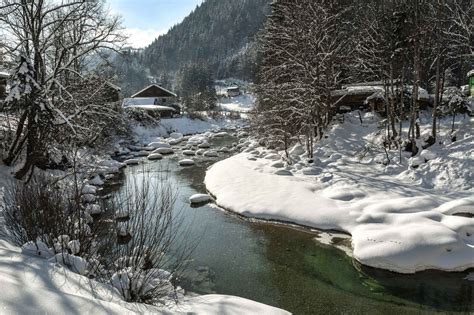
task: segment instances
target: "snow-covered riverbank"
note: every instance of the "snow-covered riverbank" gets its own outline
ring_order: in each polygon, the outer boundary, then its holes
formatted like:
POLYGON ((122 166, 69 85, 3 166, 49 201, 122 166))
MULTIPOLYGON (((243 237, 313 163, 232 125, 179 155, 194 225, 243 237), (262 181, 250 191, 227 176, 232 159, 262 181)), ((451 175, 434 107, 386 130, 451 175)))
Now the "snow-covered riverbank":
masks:
MULTIPOLYGON (((283 310, 246 299, 227 295, 196 295, 186 296, 177 304, 171 302, 167 305, 157 306, 126 302, 117 289, 108 283, 100 283, 74 272, 63 266, 41 257, 26 255, 20 248, 8 242, 8 235, 1 210, 0 213, 0 282, 5 292, 0 298, 0 313, 14 314, 37 313, 60 314, 72 313, 89 314, 128 314, 132 313, 177 314, 290 314, 283 310)), ((225 121, 195 121, 185 118, 181 118, 167 121, 168 126, 162 126, 147 133, 135 135, 141 144, 148 144, 148 139, 157 133, 169 138, 159 138, 163 143, 189 141, 190 148, 206 142, 214 136, 219 137, 226 133, 217 131, 223 126, 235 129, 235 125, 225 121), (184 133, 193 133, 197 131, 209 131, 205 134, 185 138, 179 133, 179 140, 169 136, 169 131, 178 131, 184 133), (212 128, 215 132, 209 132, 212 128)), ((113 160, 105 153, 93 153, 86 150, 80 153, 81 163, 91 166, 92 174, 84 170, 84 174, 93 175, 91 179, 85 178, 84 192, 92 201, 99 198, 97 194, 107 180, 112 180, 125 164, 113 160)), ((3 179, 0 183, 0 187, 4 187, 11 178, 13 169, 1 165, 0 170, 3 179)), ((148 157, 136 155, 136 160, 140 163, 146 163, 148 157)), ((63 173, 60 171, 52 171, 52 173, 63 173)), ((116 145, 121 149, 126 149, 120 145, 116 145)), ((129 153, 140 153, 130 150, 129 153)))
POLYGON ((117 290, 107 284, 102 284, 72 272, 57 264, 53 264, 42 258, 33 257, 22 254, 20 249, 4 241, 0 241, 0 282, 2 286, 3 293, 0 297, 0 313, 5 314, 125 314, 143 313, 164 314, 222 314, 224 309, 225 314, 290 314, 282 310, 269 306, 238 297, 221 295, 208 295, 192 297, 188 297, 180 304, 170 304, 166 306, 156 306, 134 303, 128 303, 123 300, 117 290))
POLYGON ((406 273, 429 269, 457 271, 474 267, 474 219, 452 215, 458 213, 474 213, 473 180, 474 151, 473 119, 468 117, 457 121, 457 141, 452 143, 448 135, 449 125, 441 130, 440 139, 444 143, 423 151, 414 159, 405 154, 401 164, 392 156, 392 164, 384 165, 385 152, 374 151, 362 156, 371 144, 375 149, 381 139, 377 119, 367 114, 362 125, 357 115, 353 113, 346 116, 344 124, 336 124, 325 139, 316 145, 315 151, 316 161, 310 164, 306 162, 305 154, 302 146, 296 146, 290 154, 294 162, 291 166, 281 159, 279 152, 259 148, 255 143, 247 142, 248 148, 245 152, 218 163, 208 170, 205 181, 208 189, 216 198, 216 203, 223 208, 251 217, 284 221, 321 229, 332 229, 351 233, 354 257, 365 265, 406 273))
POLYGON ((159 126, 155 127, 133 126, 133 134, 137 141, 148 142, 157 137, 168 137, 170 133, 177 132, 186 135, 190 135, 208 132, 213 130, 216 131, 222 129, 235 129, 243 126, 247 124, 247 121, 243 120, 233 120, 224 118, 216 119, 208 117, 204 117, 201 119, 192 119, 186 116, 178 118, 161 119, 159 126))

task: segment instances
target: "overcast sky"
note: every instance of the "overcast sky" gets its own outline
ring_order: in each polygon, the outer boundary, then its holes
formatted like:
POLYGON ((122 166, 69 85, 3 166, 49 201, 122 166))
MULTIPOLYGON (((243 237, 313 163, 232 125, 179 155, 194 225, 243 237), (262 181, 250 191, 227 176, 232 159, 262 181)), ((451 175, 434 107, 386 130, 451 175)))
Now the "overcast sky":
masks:
POLYGON ((113 14, 117 14, 122 16, 123 22, 126 32, 130 35, 129 44, 134 47, 138 48, 147 46, 157 37, 162 34, 166 33, 169 28, 183 20, 202 0, 106 0, 113 14))

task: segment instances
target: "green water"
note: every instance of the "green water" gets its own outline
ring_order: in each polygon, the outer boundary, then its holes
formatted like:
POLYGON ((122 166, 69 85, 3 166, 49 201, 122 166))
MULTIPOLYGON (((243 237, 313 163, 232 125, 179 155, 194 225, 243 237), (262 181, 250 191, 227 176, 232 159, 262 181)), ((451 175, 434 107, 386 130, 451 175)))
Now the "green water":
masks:
MULTIPOLYGON (((191 208, 187 199, 193 194, 206 192, 203 180, 207 167, 218 160, 197 158, 197 166, 185 168, 177 166, 177 161, 184 157, 178 153, 161 161, 151 162, 150 167, 157 172, 166 171, 179 187, 179 195, 175 208, 183 214, 188 239, 198 245, 189 260, 188 270, 180 284, 187 290, 202 294, 211 293, 235 295, 285 309, 295 314, 431 314, 436 312, 447 313, 474 313, 474 282, 462 279, 469 273, 424 272, 413 275, 403 275, 361 266, 341 251, 331 246, 320 244, 314 240, 315 234, 305 230, 244 219, 209 205, 198 208, 191 208)), ((141 167, 128 167, 125 172, 125 180, 140 173, 141 167)), ((229 138, 217 140, 214 145, 229 144, 236 139, 229 138)))

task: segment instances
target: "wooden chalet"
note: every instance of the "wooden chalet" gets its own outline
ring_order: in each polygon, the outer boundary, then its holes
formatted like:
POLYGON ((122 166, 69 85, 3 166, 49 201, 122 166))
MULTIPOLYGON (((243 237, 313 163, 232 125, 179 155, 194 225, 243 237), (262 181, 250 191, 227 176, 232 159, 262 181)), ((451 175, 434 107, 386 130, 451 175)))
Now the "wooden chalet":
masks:
POLYGON ((152 84, 138 92, 134 94, 129 98, 125 98, 122 104, 123 108, 140 109, 150 111, 158 112, 160 115, 160 117, 172 117, 175 115, 180 113, 179 107, 176 104, 177 95, 174 93, 156 84, 152 84))
MULTIPOLYGON (((335 112, 342 113, 357 110, 369 110, 384 114, 385 112, 385 93, 386 87, 383 82, 369 82, 365 83, 360 83, 344 86, 339 90, 332 91, 331 95, 331 99, 335 112)), ((431 104, 430 96, 427 91, 422 88, 419 88, 419 93, 418 100, 421 108, 425 108, 431 104)), ((408 101, 411 97, 413 87, 408 85, 404 86, 404 95, 408 101)))

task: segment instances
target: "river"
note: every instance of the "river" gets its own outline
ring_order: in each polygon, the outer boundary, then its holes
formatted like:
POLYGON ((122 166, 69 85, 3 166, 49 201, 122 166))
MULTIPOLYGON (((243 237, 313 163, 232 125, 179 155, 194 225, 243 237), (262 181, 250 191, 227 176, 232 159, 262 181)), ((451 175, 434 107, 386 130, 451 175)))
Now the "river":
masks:
MULTIPOLYGON (((184 222, 182 229, 186 229, 189 239, 197 245, 190 258, 185 275, 180 281, 180 285, 188 291, 204 294, 213 293, 235 295, 285 309, 295 314, 429 314, 436 312, 474 313, 474 281, 463 280, 469 272, 453 273, 428 271, 409 276, 361 266, 342 251, 332 246, 319 243, 315 239, 317 232, 299 228, 246 219, 209 204, 195 209, 189 205, 188 197, 196 193, 205 193, 206 189, 203 183, 206 169, 218 160, 226 157, 210 158, 195 157, 197 164, 191 167, 180 167, 177 162, 184 156, 179 151, 159 161, 148 162, 151 169, 157 172, 167 172, 171 179, 179 188, 175 209, 183 214, 184 222)), ((142 168, 138 166, 125 168, 123 180, 127 181, 140 173, 142 168)), ((237 139, 230 136, 213 140, 213 146, 229 145, 237 139)))

